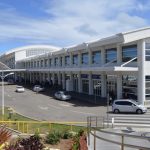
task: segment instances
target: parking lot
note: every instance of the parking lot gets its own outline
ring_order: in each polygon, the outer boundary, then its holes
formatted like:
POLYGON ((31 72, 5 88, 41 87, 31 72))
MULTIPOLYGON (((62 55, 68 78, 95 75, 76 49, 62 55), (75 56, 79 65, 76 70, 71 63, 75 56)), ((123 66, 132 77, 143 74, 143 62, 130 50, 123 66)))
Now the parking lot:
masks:
MULTIPOLYGON (((94 105, 87 102, 80 101, 76 99, 72 99, 69 101, 62 101, 56 100, 53 96, 53 92, 49 89, 46 90, 46 92, 36 94, 36 93, 32 91, 32 88, 25 88, 25 92, 23 93, 17 93, 15 92, 16 88, 16 85, 5 85, 5 106, 8 106, 13 108, 17 112, 23 115, 30 117, 34 119, 42 120, 55 121, 86 121, 86 117, 89 116, 102 115, 102 116, 106 114, 106 108, 107 107, 94 105)), ((0 98, 2 93, 0 92, 0 98)), ((1 91, 1 85, 0 87, 0 91, 1 91)), ((1 106, 1 101, 0 104, 1 106)))

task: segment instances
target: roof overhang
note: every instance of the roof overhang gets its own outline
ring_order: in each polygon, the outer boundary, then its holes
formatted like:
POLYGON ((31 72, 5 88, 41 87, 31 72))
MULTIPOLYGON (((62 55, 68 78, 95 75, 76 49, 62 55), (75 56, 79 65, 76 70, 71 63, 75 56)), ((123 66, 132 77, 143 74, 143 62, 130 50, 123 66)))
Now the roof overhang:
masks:
POLYGON ((9 69, 5 70, 0 70, 0 72, 25 72, 27 70, 25 69, 9 69))
POLYGON ((136 72, 138 71, 138 67, 120 67, 116 66, 118 67, 87 67, 73 68, 73 69, 69 67, 63 68, 58 68, 42 69, 29 69, 25 71, 39 72, 43 72, 50 71, 48 72, 63 71, 69 72, 72 71, 70 72, 78 71, 82 71, 80 72, 85 71, 91 71, 95 72, 93 71, 106 72, 136 72))

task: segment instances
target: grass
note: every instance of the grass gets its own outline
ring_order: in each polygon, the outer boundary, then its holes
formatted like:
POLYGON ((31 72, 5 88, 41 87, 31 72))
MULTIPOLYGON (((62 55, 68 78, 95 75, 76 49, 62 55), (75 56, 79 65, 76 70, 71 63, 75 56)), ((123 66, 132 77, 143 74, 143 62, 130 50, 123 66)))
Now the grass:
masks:
POLYGON ((0 115, 1 121, 7 121, 3 123, 8 125, 7 126, 15 130, 17 130, 23 133, 29 133, 34 134, 35 132, 44 133, 49 132, 51 130, 55 130, 61 132, 68 130, 72 131, 77 132, 81 129, 85 130, 87 128, 79 126, 77 126, 72 124, 66 123, 68 124, 55 123, 43 121, 44 122, 37 121, 21 115, 17 113, 13 113, 10 117, 10 110, 12 111, 11 109, 6 107, 5 109, 5 113, 4 117, 2 117, 1 108, 0 111, 0 115), (8 121, 12 121, 13 122, 8 122, 8 121))

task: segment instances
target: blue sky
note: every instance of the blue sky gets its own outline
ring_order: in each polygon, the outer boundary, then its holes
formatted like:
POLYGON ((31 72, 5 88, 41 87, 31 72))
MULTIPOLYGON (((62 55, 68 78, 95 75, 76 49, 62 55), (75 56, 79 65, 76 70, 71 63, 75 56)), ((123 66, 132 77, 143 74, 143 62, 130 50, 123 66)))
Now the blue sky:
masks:
POLYGON ((36 44, 48 44, 61 47, 64 47, 76 44, 95 39, 104 37, 121 32, 139 28, 149 26, 150 22, 150 14, 149 16, 150 8, 150 0, 81 0, 18 0, 1 0, 0 3, 0 53, 15 47, 36 44))

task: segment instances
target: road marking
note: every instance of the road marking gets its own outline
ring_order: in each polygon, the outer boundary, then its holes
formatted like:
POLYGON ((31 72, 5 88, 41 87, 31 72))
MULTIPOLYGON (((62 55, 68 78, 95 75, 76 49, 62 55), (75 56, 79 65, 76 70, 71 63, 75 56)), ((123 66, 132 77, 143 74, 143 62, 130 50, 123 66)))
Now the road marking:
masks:
POLYGON ((6 96, 11 97, 9 94, 6 96))
POLYGON ((48 106, 58 109, 61 109, 61 107, 58 107, 54 105, 49 104, 48 106))
POLYGON ((88 113, 79 111, 75 111, 69 110, 72 112, 83 114, 88 115, 96 115, 92 113, 88 113))
POLYGON ((68 107, 71 105, 68 104, 58 104, 62 106, 68 107))
POLYGON ((38 106, 40 109, 44 110, 48 110, 48 107, 38 106))

